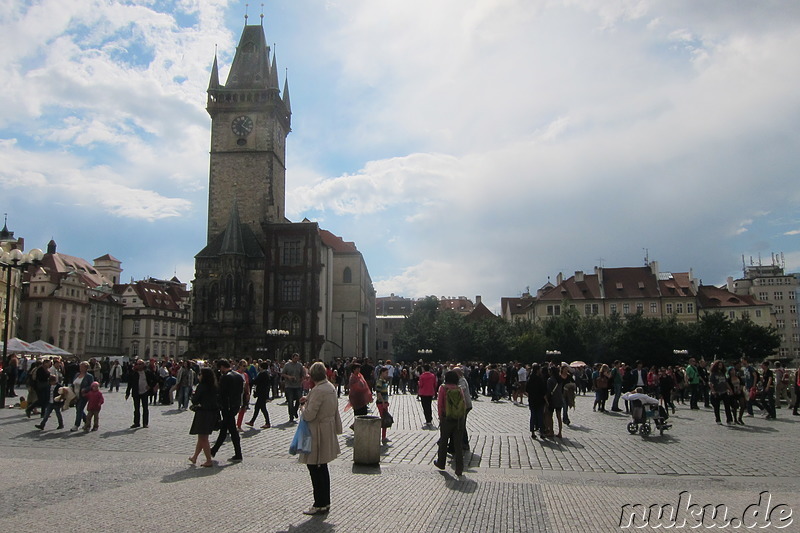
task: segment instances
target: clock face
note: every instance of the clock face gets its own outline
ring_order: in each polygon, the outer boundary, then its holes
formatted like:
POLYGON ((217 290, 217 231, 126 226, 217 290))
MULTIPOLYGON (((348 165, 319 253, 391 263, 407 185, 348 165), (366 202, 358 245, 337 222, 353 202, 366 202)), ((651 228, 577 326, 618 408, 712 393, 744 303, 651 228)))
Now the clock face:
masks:
POLYGON ((240 137, 245 137, 251 133, 253 129, 253 122, 251 118, 247 116, 242 115, 237 117, 232 120, 231 126, 232 132, 236 135, 240 137))

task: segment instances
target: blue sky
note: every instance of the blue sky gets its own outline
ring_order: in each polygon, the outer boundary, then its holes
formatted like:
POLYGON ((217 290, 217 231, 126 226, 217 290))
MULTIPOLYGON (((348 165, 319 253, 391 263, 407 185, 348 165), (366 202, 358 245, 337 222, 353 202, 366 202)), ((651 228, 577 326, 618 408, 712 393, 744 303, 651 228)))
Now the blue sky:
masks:
MULTIPOLYGON (((560 272, 642 264, 646 253, 666 271, 692 271, 706 283, 718 284, 741 273, 742 258, 771 262, 772 252, 782 252, 788 271, 800 271, 800 61, 800 3, 795 1, 515 0, 277 0, 264 3, 264 33, 275 46, 281 77, 288 68, 294 127, 287 141, 287 214, 293 221, 308 218, 359 246, 379 295, 481 297, 497 311, 500 298, 538 288, 560 272)), ((209 72, 216 45, 224 81, 243 25, 244 3, 221 0, 53 0, 31 1, 0 0, 0 74, 5 84, 0 111, 0 209, 9 216, 9 228, 32 249, 55 239, 61 252, 90 259, 109 253, 123 261, 123 279, 149 276, 193 279, 193 257, 205 244, 210 119, 204 109, 209 72)), ((250 3, 249 23, 259 23, 260 3, 250 3)))

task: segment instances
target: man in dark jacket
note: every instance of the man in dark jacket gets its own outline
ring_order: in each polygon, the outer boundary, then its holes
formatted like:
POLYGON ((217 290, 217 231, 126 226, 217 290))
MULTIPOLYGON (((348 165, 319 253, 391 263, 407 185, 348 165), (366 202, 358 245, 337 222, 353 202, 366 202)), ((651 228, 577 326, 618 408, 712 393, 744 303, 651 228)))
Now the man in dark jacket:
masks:
POLYGON ((239 374, 231 369, 229 361, 225 359, 219 359, 216 364, 220 375, 219 382, 219 402, 221 414, 221 427, 218 438, 210 450, 213 458, 225 441, 229 432, 235 453, 228 461, 237 462, 242 460, 240 438, 236 424, 236 417, 242 405, 244 386, 244 378, 239 374))
POLYGON ((261 362, 259 365, 260 371, 252 382, 256 399, 253 416, 246 424, 252 427, 260 413, 264 413, 265 423, 261 428, 266 429, 270 428, 270 419, 266 407, 266 403, 269 398, 269 394, 271 379, 269 368, 269 362, 261 362))
POLYGON ((127 377, 127 387, 125 397, 126 401, 132 394, 134 405, 134 414, 133 423, 131 429, 140 427, 140 411, 141 415, 142 427, 147 428, 149 423, 149 415, 148 398, 157 385, 158 379, 154 372, 146 368, 144 361, 139 358, 127 377))

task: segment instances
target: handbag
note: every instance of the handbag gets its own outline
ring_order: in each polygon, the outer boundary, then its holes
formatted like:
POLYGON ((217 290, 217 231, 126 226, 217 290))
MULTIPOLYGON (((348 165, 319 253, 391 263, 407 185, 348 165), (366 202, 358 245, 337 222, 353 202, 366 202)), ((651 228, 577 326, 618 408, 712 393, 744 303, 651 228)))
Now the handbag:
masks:
POLYGON ((312 438, 309 426, 308 425, 304 418, 300 417, 300 419, 294 436, 289 449, 289 453, 292 455, 303 454, 307 454, 311 453, 311 442, 312 438))
POLYGON ((389 428, 393 426, 394 420, 391 414, 387 411, 383 411, 381 414, 381 428, 389 428))

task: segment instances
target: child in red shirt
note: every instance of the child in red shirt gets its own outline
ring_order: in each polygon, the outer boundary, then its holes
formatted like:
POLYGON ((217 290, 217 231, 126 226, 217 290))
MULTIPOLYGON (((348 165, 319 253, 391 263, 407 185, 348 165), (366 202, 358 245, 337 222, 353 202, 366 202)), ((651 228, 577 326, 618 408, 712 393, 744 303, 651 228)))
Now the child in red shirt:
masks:
POLYGON ((97 431, 99 426, 99 413, 104 402, 104 398, 98 382, 93 382, 89 391, 86 392, 84 396, 87 398, 87 415, 84 427, 84 431, 89 432, 92 420, 94 420, 93 428, 92 426, 90 431, 97 431))

